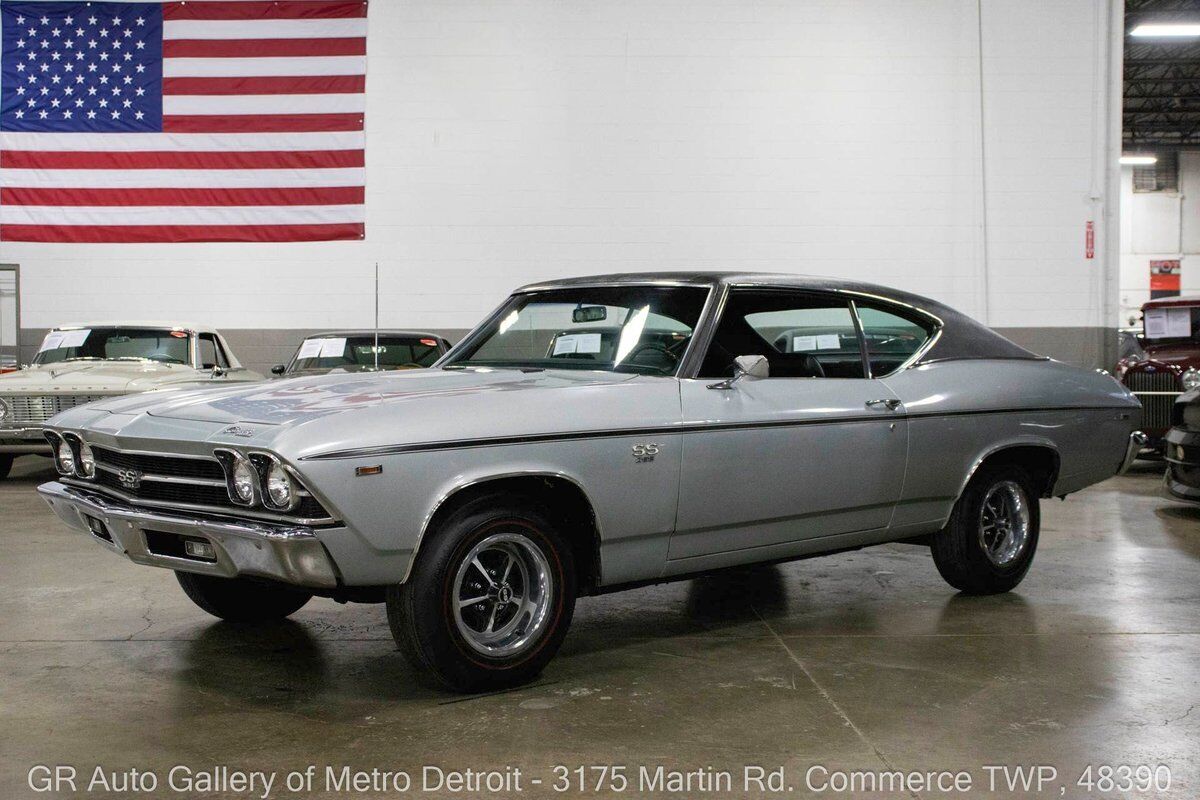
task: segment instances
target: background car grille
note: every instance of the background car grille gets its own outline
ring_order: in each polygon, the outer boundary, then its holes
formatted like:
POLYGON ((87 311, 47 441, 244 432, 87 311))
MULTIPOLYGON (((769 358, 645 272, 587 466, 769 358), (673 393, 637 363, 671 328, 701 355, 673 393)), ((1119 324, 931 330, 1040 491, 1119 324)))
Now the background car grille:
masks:
POLYGON ((196 458, 129 452, 92 445, 97 467, 96 477, 86 484, 117 493, 123 497, 168 506, 175 504, 202 508, 243 517, 267 513, 277 517, 312 520, 330 520, 330 515, 312 495, 303 494, 296 508, 285 514, 260 508, 250 509, 233 504, 228 495, 223 468, 216 459, 205 457, 196 458), (137 486, 131 487, 120 482, 119 471, 132 470, 139 473, 137 486), (173 480, 155 480, 156 476, 173 480))
POLYGON ((1137 395, 1143 406, 1142 428, 1147 431, 1163 431, 1171 427, 1172 407, 1178 395, 1182 393, 1182 383, 1176 374, 1168 371, 1156 372, 1130 371, 1123 378, 1124 385, 1137 395), (1146 392, 1169 392, 1173 394, 1140 394, 1146 392))
POLYGON ((113 395, 5 395, 0 397, 12 410, 12 417, 4 421, 6 425, 14 426, 35 425, 43 423, 62 411, 88 403, 108 398, 113 395))

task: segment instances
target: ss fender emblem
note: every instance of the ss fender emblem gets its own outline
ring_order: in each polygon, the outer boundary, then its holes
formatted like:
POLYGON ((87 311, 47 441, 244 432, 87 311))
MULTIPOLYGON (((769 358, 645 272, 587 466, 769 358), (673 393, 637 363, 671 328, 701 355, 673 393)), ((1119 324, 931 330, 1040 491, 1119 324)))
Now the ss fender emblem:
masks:
POLYGON ((646 463, 654 461, 655 457, 660 451, 660 446, 656 443, 647 443, 645 444, 636 444, 632 445, 632 454, 636 463, 646 463))

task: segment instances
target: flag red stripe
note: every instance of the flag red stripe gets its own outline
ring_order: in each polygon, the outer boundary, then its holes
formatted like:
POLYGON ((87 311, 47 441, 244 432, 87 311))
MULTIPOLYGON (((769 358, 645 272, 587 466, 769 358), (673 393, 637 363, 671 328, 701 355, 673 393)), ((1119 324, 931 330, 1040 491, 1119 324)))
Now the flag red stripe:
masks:
POLYGON ((3 224, 0 228, 0 240, 38 242, 98 243, 162 243, 236 241, 273 242, 363 239, 365 226, 361 223, 332 223, 303 225, 223 225, 95 226, 3 224))
POLYGON ((363 114, 280 114, 276 115, 164 115, 163 120, 163 131, 170 133, 245 133, 268 132, 319 132, 358 131, 363 129, 363 114))
POLYGON ((164 95, 236 95, 299 94, 362 93, 365 88, 365 75, 344 76, 253 77, 200 78, 196 77, 163 78, 163 91, 164 95))
POLYGON ((366 54, 366 37, 345 37, 338 38, 250 39, 208 40, 168 39, 163 41, 163 58, 182 57, 244 57, 327 56, 350 56, 366 54))
POLYGON ((321 19, 366 17, 368 4, 362 0, 281 0, 277 2, 270 0, 245 1, 239 0, 206 0, 202 2, 168 2, 163 4, 163 18, 168 21, 177 20, 264 20, 287 19, 321 19))
POLYGON ((168 188, 106 189, 72 188, 68 189, 12 187, 0 188, 0 205, 53 206, 275 206, 302 205, 362 205, 365 201, 365 192, 362 186, 345 187, 277 188, 190 188, 186 189, 168 188))
POLYGON ((38 151, 8 150, 0 151, 0 168, 19 169, 98 169, 121 170, 158 169, 276 169, 351 168, 364 166, 364 150, 264 151, 238 151, 216 152, 190 151, 38 151))

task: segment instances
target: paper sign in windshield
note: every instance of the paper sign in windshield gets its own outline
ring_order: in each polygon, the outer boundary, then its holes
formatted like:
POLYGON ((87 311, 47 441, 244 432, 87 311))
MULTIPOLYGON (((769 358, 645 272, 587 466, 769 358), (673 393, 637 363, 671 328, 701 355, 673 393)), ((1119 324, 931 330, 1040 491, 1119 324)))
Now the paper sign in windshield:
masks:
POLYGON ((320 338, 308 339, 303 342, 296 356, 297 360, 302 360, 316 358, 337 358, 343 355, 346 343, 346 337, 339 338, 320 338))
POLYGON ((39 349, 39 353, 61 348, 63 333, 58 331, 52 331, 46 335, 39 349))
MULTIPOLYGON (((55 346, 50 348, 45 348, 45 342, 43 346, 45 349, 68 348, 74 348, 82 346, 91 333, 91 329, 82 329, 80 330, 74 330, 58 332, 61 338, 55 346)), ((49 340, 53 333, 46 338, 49 340)))
POLYGON ((602 336, 598 333, 589 333, 587 334, 569 334, 558 337, 555 341, 552 355, 556 356, 566 354, 593 354, 601 352, 602 336))
POLYGON ((829 335, 814 335, 794 336, 792 346, 793 352, 802 352, 823 349, 838 349, 840 346, 840 341, 837 334, 831 334, 829 335))

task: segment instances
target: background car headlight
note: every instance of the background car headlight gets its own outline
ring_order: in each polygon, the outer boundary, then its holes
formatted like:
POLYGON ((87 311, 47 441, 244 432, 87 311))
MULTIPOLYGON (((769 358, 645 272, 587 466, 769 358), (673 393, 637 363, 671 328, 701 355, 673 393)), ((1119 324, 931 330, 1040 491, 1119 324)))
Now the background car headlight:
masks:
POLYGON ((257 474, 253 466, 247 460, 239 459, 235 464, 232 477, 232 485, 234 493, 239 501, 248 504, 252 503, 254 496, 254 486, 257 479, 257 474))
POLYGON ((56 460, 59 471, 65 475, 73 475, 75 470, 75 463, 73 451, 69 443, 62 439, 57 445, 56 456, 56 460))
POLYGON ((266 483, 268 497, 272 505, 281 508, 287 508, 292 505, 295 495, 294 483, 282 465, 274 463, 269 470, 266 483))
POLYGON ((8 402, 0 398, 0 423, 3 423, 9 420, 12 416, 12 409, 8 402))
POLYGON ((81 442, 79 453, 79 465, 80 474, 84 477, 91 478, 95 476, 95 464, 94 455, 90 445, 85 442, 81 442))
POLYGON ((1200 387, 1200 371, 1193 367, 1191 367, 1184 372, 1181 379, 1185 392, 1200 387))

